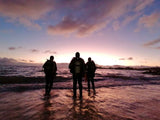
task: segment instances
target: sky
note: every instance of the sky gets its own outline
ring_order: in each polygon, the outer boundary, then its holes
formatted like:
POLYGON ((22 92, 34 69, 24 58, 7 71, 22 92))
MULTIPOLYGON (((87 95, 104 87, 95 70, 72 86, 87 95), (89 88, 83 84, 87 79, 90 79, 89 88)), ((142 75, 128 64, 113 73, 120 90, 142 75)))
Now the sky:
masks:
POLYGON ((87 62, 88 57, 90 57, 94 60, 96 64, 103 65, 120 65, 133 66, 138 65, 153 66, 160 66, 160 4, 160 0, 0 0, 0 61, 6 62, 13 61, 32 63, 44 63, 52 55, 53 55, 57 63, 69 63, 74 56, 76 52, 80 52, 80 56, 87 62))

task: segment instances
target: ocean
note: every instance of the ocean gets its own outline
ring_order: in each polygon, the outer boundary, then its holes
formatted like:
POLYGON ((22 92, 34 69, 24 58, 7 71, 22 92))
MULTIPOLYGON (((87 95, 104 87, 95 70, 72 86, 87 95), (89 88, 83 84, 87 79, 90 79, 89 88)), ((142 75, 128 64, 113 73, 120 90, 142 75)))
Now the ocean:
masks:
MULTIPOLYGON (((96 94, 94 94, 91 88, 91 94, 88 94, 87 88, 87 82, 85 82, 83 77, 83 97, 81 100, 78 96, 74 100, 72 99, 73 93, 72 89, 73 85, 72 75, 68 68, 68 64, 64 63, 62 64, 57 64, 58 71, 57 72, 57 76, 53 84, 53 88, 51 92, 51 96, 47 99, 43 96, 45 84, 44 73, 41 65, 25 66, 27 65, 0 65, 0 119, 7 120, 13 119, 18 120, 29 120, 27 119, 41 120, 105 120, 159 120, 160 116, 160 75, 155 75, 147 73, 146 71, 150 70, 150 67, 135 67, 113 66, 98 66, 95 76, 95 82, 96 94)), ((77 95, 79 95, 79 91, 77 89, 77 95)))

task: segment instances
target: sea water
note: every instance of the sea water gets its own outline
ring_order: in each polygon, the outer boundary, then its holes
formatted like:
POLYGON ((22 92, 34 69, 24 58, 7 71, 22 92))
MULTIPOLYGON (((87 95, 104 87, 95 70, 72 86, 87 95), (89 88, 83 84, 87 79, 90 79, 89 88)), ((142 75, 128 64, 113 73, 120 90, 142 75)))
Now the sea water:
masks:
MULTIPOLYGON (((160 92, 160 76, 151 75, 147 74, 143 74, 144 70, 140 69, 134 69, 130 70, 126 69, 106 69, 106 67, 96 70, 95 81, 96 93, 94 96, 91 89, 91 95, 88 94, 87 87, 87 82, 83 82, 83 97, 81 100, 77 95, 76 99, 72 99, 73 94, 72 87, 73 83, 72 80, 72 76, 68 68, 68 64, 57 64, 58 69, 57 74, 61 79, 66 78, 70 78, 65 81, 61 82, 54 82, 53 87, 50 98, 47 99, 43 96, 44 92, 44 83, 26 84, 8 84, 0 85, 0 119, 7 120, 13 119, 20 120, 24 119, 45 120, 91 120, 89 119, 98 120, 159 120, 160 116, 160 92)), ((44 73, 41 65, 28 66, 4 65, 0 65, 0 76, 22 76, 30 78, 31 77, 44 77, 44 73)), ((76 94, 79 95, 78 89, 76 94)))

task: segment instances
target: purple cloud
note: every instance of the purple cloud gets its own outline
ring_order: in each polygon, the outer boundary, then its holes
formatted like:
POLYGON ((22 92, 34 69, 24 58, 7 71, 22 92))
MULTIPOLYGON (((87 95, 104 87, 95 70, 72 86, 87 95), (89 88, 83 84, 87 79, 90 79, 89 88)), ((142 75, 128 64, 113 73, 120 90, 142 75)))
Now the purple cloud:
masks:
POLYGON ((29 60, 30 64, 31 63, 35 62, 33 60, 29 60))
POLYGON ((119 60, 125 60, 125 58, 119 58, 119 60))
POLYGON ((141 30, 139 29, 145 28, 150 29, 154 27, 157 27, 158 26, 159 28, 160 24, 159 26, 160 22, 160 12, 155 12, 150 15, 144 15, 139 19, 138 26, 135 31, 135 32, 139 32, 141 30))
POLYGON ((38 20, 49 11, 52 9, 53 4, 50 4, 51 0, 42 1, 28 0, 14 0, 16 1, 10 0, 0 0, 0 14, 8 19, 8 21, 13 22, 17 22, 26 26, 35 28, 39 29, 41 28, 39 24, 35 22, 38 20))
POLYGON ((159 43, 160 43, 160 38, 153 40, 148 42, 144 44, 142 45, 146 47, 147 47, 155 45, 159 43))
POLYGON ((26 62, 27 62, 27 60, 23 59, 22 59, 19 61, 26 62))
POLYGON ((17 63, 17 60, 10 58, 1 58, 0 56, 0 64, 4 65, 8 65, 17 63))
POLYGON ((57 52, 49 50, 45 50, 47 51, 44 51, 44 53, 55 54, 57 54, 57 52))
MULTIPOLYGON (((72 5, 67 4, 67 8, 66 5, 61 5, 62 8, 66 8, 65 10, 66 13, 59 23, 56 23, 58 24, 48 26, 48 33, 51 34, 66 34, 75 33, 79 35, 84 35, 92 33, 105 27, 109 24, 111 24, 112 25, 114 30, 116 30, 120 29, 121 26, 119 25, 123 24, 124 25, 134 20, 138 17, 144 12, 141 11, 147 7, 147 6, 151 5, 154 0, 148 0, 147 2, 144 0, 136 1, 132 0, 126 1, 125 2, 122 0, 111 0, 113 1, 107 0, 99 0, 101 1, 94 0, 90 1, 84 0, 80 0, 82 1, 78 3, 80 4, 74 4, 77 6, 75 7, 71 4, 72 5), (128 20, 127 15, 130 13, 134 13, 134 17, 128 16, 130 17, 128 20), (124 23, 117 20, 120 18, 124 20, 121 21, 125 21, 124 23), (138 13, 142 12, 141 13, 141 14, 138 13)), ((72 3, 73 1, 69 2, 72 3)))
POLYGON ((129 57, 128 60, 133 60, 133 57, 129 57))
POLYGON ((32 54, 33 53, 36 53, 40 51, 36 49, 31 49, 32 54))
POLYGON ((160 50, 160 47, 156 47, 156 49, 160 50))
MULTIPOLYGON (((33 27, 31 28, 41 29, 41 25, 39 21, 41 21, 49 23, 54 23, 52 24, 48 24, 48 33, 51 34, 70 34, 74 33, 78 35, 83 35, 90 34, 101 29, 105 27, 109 24, 113 27, 114 31, 120 29, 122 23, 122 25, 123 25, 127 24, 143 14, 143 10, 154 2, 154 0, 141 0, 137 1, 133 0, 128 0, 124 2, 124 0, 47 0, 43 1, 43 0, 39 1, 33 0, 0 0, 0 14, 1 16, 6 18, 8 23, 9 20, 10 22, 22 24, 27 27, 33 27), (131 12, 132 16, 128 16, 131 12), (118 21, 120 17, 121 21, 118 21), (124 23, 122 22, 125 21, 124 23)), ((144 24, 143 19, 142 19, 140 23, 144 24)), ((153 18, 157 18, 155 17, 153 16, 153 18)), ((148 16, 147 19, 149 19, 148 16)))
POLYGON ((14 51, 13 50, 21 49, 22 47, 21 46, 17 47, 14 47, 12 46, 7 49, 14 51))
POLYGON ((16 47, 10 47, 7 49, 12 50, 16 50, 16 47))
POLYGON ((133 57, 128 57, 130 58, 119 58, 119 60, 133 60, 133 57))

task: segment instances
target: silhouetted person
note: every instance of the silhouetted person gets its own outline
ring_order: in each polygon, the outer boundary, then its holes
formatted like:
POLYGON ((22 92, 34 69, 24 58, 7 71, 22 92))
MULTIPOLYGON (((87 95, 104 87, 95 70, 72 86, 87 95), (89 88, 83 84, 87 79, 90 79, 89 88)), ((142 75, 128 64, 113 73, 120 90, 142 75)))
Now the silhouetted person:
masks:
POLYGON ((50 56, 50 60, 48 60, 44 63, 43 67, 44 69, 46 82, 45 89, 45 95, 50 95, 50 93, 53 83, 53 79, 55 78, 57 69, 57 66, 55 61, 54 60, 53 62, 54 58, 53 56, 50 56))
POLYGON ((78 80, 79 88, 80 97, 82 97, 82 77, 84 76, 85 70, 85 64, 83 59, 81 58, 80 57, 80 53, 78 52, 76 52, 75 56, 71 61, 69 65, 70 72, 73 74, 73 95, 74 93, 73 98, 77 97, 76 96, 77 82, 78 80))
POLYGON ((92 87, 95 95, 95 88, 94 83, 94 79, 96 68, 96 66, 93 60, 92 61, 90 57, 89 56, 88 61, 86 64, 86 71, 88 83, 88 91, 90 95, 90 82, 92 83, 92 87))

